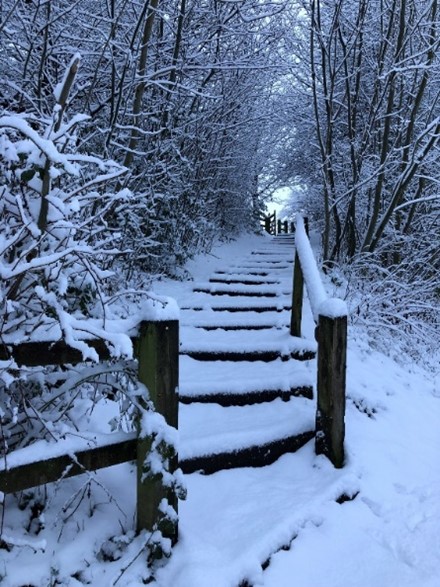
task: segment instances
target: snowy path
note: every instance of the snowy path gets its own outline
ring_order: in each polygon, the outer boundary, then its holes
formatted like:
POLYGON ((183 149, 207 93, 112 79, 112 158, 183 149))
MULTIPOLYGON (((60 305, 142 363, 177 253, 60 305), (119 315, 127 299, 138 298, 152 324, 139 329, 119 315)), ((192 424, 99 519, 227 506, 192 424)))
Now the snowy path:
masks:
MULTIPOLYGON (((346 441, 347 463, 343 470, 335 470, 325 458, 314 456, 312 441, 295 453, 285 455, 267 467, 229 470, 206 476, 196 473, 187 476, 188 500, 180 505, 180 540, 169 563, 157 576, 158 587, 237 587, 241 584, 259 587, 438 587, 440 525, 440 473, 437 465, 440 448, 440 387, 438 377, 434 379, 414 365, 402 366, 367 347, 361 333, 352 328, 348 362, 347 436, 346 441)), ((182 356, 183 393, 205 393, 207 380, 217 383, 212 387, 232 393, 240 386, 241 374, 218 363, 206 364, 202 377, 198 379, 192 358, 182 356)), ((222 324, 232 325, 235 319, 243 325, 266 323, 264 318, 279 318, 278 328, 288 312, 247 313, 233 312, 221 316, 222 324)), ((291 369, 290 364, 279 362, 274 379, 288 387, 290 377, 298 384, 312 375, 308 364, 291 369)), ((219 313, 206 309, 200 312, 182 311, 182 322, 193 325, 213 325, 219 313)), ((240 261, 228 270, 235 277, 238 271, 253 271, 260 279, 274 275, 271 267, 240 261)), ((265 380, 268 364, 255 362, 249 368, 249 385, 265 380)), ((286 263, 282 271, 291 272, 291 266, 286 263)), ((311 332, 310 311, 308 317, 311 332)))
POLYGON ((290 314, 284 310, 291 302, 293 243, 273 239, 240 259, 233 267, 218 268, 207 281, 196 282, 189 293, 178 300, 181 305, 180 349, 182 366, 180 376, 182 403, 179 415, 179 429, 181 440, 180 459, 184 472, 190 472, 202 469, 209 472, 236 466, 269 464, 286 452, 295 451, 312 437, 314 428, 314 409, 312 399, 312 367, 307 361, 314 358, 316 351, 315 341, 290 336, 288 329, 290 314), (255 278, 250 272, 264 258, 265 274, 252 283, 255 278))
MULTIPOLYGON (((349 332, 346 429, 346 467, 336 471, 324 457, 315 457, 312 442, 264 467, 233 468, 206 475, 196 472, 185 476, 189 497, 179 505, 181 536, 170 560, 156 575, 156 587, 439 587, 440 544, 440 384, 439 373, 427 373, 408 360, 404 366, 370 348, 363 330, 352 327, 349 332)), ((49 585, 105 587, 141 587, 147 573, 142 553, 137 556, 141 539, 132 534, 135 502, 135 466, 128 463, 30 491, 19 500, 7 495, 3 533, 11 547, 0 544, 0 587, 45 587, 49 585), (30 508, 41 499, 48 499, 43 516, 29 520, 30 508)), ((212 452, 219 441, 230 447, 249 444, 248 439, 266 442, 265 434, 286 434, 314 419, 314 401, 294 395, 293 390, 302 387, 304 394, 313 382, 313 361, 199 361, 188 355, 181 355, 181 389, 182 455, 200 454, 202 442, 212 452), (241 427, 240 439, 224 427, 218 428, 224 411, 231 410, 230 427, 241 427), (252 403, 248 418, 236 407, 249 401, 250 390, 252 403), (261 423, 260 408, 267 412, 261 423), (212 405, 214 397, 223 407, 212 405), (194 441, 197 430, 201 443, 194 441), (280 397, 293 398, 282 403, 280 397)), ((224 277, 234 284, 246 272, 248 280, 278 287, 289 287, 292 263, 271 264, 267 258, 268 238, 246 236, 190 263, 187 270, 202 284, 224 277), (255 249, 266 249, 264 265, 250 254, 255 249)), ((193 336, 195 326, 231 328, 243 333, 243 328, 273 328, 274 337, 284 333, 290 316, 287 310, 225 312, 211 309, 206 297, 204 310, 185 309, 181 313, 182 337, 193 336)), ((91 412, 89 402, 77 401, 75 411, 90 429, 109 434, 109 424, 120 406, 111 401, 102 402, 91 412)), ((191 299, 194 282, 169 280, 156 283, 154 290, 182 301, 191 299)), ((313 323, 306 304, 306 331, 312 339, 313 323)), ((239 296, 243 306, 252 299, 239 296)))
MULTIPOLYGON (((184 461, 207 453, 212 463, 213 455, 226 451, 239 451, 244 447, 269 446, 275 440, 308 434, 296 449, 313 436, 315 412, 314 401, 310 399, 314 378, 315 361, 282 360, 301 353, 311 355, 317 350, 314 340, 292 338, 288 331, 290 313, 284 310, 291 301, 293 247, 285 243, 279 245, 273 241, 245 256, 227 269, 217 270, 208 281, 195 283, 192 292, 181 298, 181 398, 190 405, 181 405, 180 414, 181 457, 184 461), (263 399, 249 405, 229 405, 228 398, 253 397, 260 395, 263 399), (279 354, 272 360, 255 360, 254 352, 263 351, 279 354), (268 390, 273 390, 276 399, 263 400, 268 390), (295 390, 304 390, 306 397, 296 397, 295 390), (206 403, 221 397, 223 405, 206 403), (288 394, 288 401, 281 401, 283 391, 288 394)), ((181 538, 174 557, 159 576, 159 585, 178 587, 237 587, 245 580, 251 585, 258 584, 263 575, 262 565, 279 549, 287 546, 307 523, 319 523, 319 513, 323 503, 336 500, 343 494, 354 494, 358 489, 352 474, 338 472, 324 459, 316 459, 313 454, 313 443, 309 443, 297 453, 283 456, 268 466, 260 468, 242 468, 204 476, 197 473, 187 476, 189 488, 188 501, 181 504, 181 538), (310 471, 310 460, 316 462, 310 471)))

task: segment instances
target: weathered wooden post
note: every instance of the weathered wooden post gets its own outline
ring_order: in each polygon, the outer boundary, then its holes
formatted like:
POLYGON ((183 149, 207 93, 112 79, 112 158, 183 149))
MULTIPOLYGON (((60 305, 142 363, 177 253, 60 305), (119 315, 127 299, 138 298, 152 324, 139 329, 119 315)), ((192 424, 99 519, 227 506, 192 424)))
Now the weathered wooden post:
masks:
POLYGON ((304 280, 303 274, 299 257, 297 252, 295 252, 294 268, 293 275, 292 300, 290 332, 292 336, 301 337, 302 312, 303 302, 304 280))
MULTIPOLYGON (((347 316, 341 311, 341 315, 329 316, 319 315, 319 319, 317 331, 318 351, 317 401, 315 454, 323 454, 327 456, 336 468, 341 468, 344 463, 345 409, 346 374, 347 324, 347 316)), ((342 302, 339 300, 329 300, 329 302, 342 302)))
POLYGON ((295 231, 295 226, 293 221, 291 221, 290 226, 290 233, 292 233, 292 235, 295 231))
POLYGON ((278 219, 277 226, 277 234, 281 234, 281 221, 282 220, 278 219))
MULTIPOLYGON (((153 403, 156 411, 163 415, 168 425, 178 429, 178 397, 177 393, 179 362, 179 323, 176 319, 167 321, 142 322, 140 326, 140 334, 137 351, 137 355, 139 363, 139 380, 148 388, 149 398, 153 403)), ((145 437, 139 436, 137 447, 137 531, 145 529, 151 531, 158 520, 159 504, 163 498, 167 498, 171 506, 177 511, 177 499, 174 493, 163 487, 161 480, 155 476, 142 479, 144 463, 146 458, 150 452, 152 441, 151 437, 145 437)), ((162 533, 175 543, 177 539, 177 526, 170 529, 162 529, 162 533)), ((177 454, 171 461, 171 473, 177 468, 177 454)))
POLYGON ((269 235, 271 232, 271 220, 270 216, 265 216, 264 221, 265 230, 269 235))
POLYGON ((286 220, 284 220, 284 225, 283 223, 284 229, 284 233, 287 234, 288 234, 288 221, 286 220))

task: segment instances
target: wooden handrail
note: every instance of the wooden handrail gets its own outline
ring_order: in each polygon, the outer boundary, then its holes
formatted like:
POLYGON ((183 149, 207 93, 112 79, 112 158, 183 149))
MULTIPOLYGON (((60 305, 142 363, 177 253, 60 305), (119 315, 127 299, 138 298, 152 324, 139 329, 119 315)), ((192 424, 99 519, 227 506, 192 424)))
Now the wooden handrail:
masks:
POLYGON ((338 469, 344 465, 346 366, 347 332, 347 306, 343 300, 327 296, 315 259, 303 218, 298 214, 296 221, 295 241, 296 245, 293 280, 292 307, 290 331, 292 336, 302 336, 302 312, 304 284, 306 288, 313 316, 316 324, 315 335, 318 345, 316 433, 315 442, 315 453, 326 455, 338 469))

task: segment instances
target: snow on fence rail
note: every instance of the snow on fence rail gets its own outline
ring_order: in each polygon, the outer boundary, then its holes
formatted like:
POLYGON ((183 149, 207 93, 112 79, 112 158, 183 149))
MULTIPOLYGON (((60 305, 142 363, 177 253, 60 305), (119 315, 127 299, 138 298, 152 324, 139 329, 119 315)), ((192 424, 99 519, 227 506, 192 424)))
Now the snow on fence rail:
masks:
MULTIPOLYGON (((61 441, 54 443, 39 441, 34 445, 11 452, 0 465, 0 492, 11 493, 68 477, 133 460, 137 462, 137 531, 146 530, 151 533, 158 525, 161 514, 161 502, 166 498, 177 514, 177 496, 162 481, 160 475, 147 475, 145 465, 154 445, 154 437, 158 431, 155 422, 161 421, 164 427, 170 427, 168 434, 178 427, 178 391, 179 323, 177 319, 154 320, 138 323, 138 335, 131 338, 135 354, 138 360, 138 379, 143 385, 137 398, 138 406, 138 424, 136 433, 84 434, 81 439, 61 441), (154 405, 154 413, 147 410, 148 401, 154 405), (142 395, 148 388, 148 396, 142 395)), ((8 345, 8 352, 4 347, 0 348, 0 359, 12 358, 19 364, 27 366, 61 364, 67 363, 74 364, 84 361, 81 352, 60 341, 55 343, 46 341, 8 345)), ((86 341, 97 353, 101 362, 110 359, 110 353, 104 342, 96 339, 86 341)), ((176 524, 162 531, 175 544, 178 530, 176 524)), ((168 473, 173 476, 177 468, 177 453, 170 458, 168 473)))
POLYGON ((344 462, 346 362, 347 336, 347 306, 343 300, 327 296, 312 250, 303 218, 298 214, 296 221, 295 241, 296 247, 293 282, 291 325, 290 330, 292 336, 301 336, 302 311, 304 284, 306 287, 313 316, 317 327, 314 333, 318 343, 318 367, 317 386, 318 402, 316 418, 316 434, 315 449, 317 454, 325 454, 336 467, 342 467, 344 462))

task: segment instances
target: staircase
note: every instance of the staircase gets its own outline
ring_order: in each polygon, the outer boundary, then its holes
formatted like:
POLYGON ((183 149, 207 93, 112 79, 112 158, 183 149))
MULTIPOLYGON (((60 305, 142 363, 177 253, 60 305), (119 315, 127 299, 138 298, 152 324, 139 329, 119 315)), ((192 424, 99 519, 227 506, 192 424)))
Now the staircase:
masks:
POLYGON ((296 451, 315 435, 315 409, 312 399, 313 368, 310 364, 316 353, 316 342, 291 336, 289 331, 294 250, 294 235, 280 235, 267 241, 265 245, 227 268, 216 271, 207 282, 194 285, 191 302, 181 308, 180 381, 179 397, 180 465, 185 473, 200 471, 207 473, 234 467, 261 466, 272 463, 284 453, 296 451))

